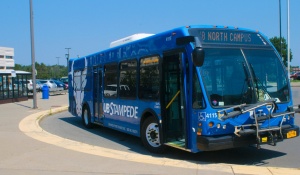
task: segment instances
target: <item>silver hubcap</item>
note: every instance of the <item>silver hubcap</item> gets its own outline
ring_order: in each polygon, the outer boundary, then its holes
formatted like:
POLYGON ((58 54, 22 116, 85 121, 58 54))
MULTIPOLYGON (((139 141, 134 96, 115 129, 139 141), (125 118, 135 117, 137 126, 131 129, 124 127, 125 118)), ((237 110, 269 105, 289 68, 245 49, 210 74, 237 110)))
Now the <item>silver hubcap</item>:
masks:
POLYGON ((84 119, 84 121, 87 126, 89 122, 88 119, 89 121, 88 116, 87 110, 84 110, 84 115, 83 113, 84 119))
POLYGON ((149 144, 153 147, 158 147, 162 144, 160 144, 159 133, 159 128, 157 124, 156 123, 152 123, 150 124, 149 124, 146 130, 146 137, 149 144))

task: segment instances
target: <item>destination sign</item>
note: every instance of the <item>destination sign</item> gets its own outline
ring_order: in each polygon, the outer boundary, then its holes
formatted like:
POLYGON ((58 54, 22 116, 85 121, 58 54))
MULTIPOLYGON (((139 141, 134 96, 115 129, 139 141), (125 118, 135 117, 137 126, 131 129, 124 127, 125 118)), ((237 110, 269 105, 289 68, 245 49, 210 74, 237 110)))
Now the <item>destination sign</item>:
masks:
POLYGON ((199 38, 202 44, 224 44, 245 45, 264 45, 264 46, 268 45, 268 44, 262 36, 258 33, 246 31, 238 30, 233 30, 227 29, 229 30, 223 29, 190 29, 190 34, 199 38))

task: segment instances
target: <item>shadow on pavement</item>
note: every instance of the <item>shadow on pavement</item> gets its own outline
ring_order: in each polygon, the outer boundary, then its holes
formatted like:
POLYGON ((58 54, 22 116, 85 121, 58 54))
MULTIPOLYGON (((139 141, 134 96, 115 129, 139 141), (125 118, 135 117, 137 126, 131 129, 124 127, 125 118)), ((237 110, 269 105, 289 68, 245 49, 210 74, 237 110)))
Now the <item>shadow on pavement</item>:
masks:
MULTIPOLYGON (((168 147, 164 154, 154 154, 147 151, 143 146, 139 138, 120 132, 107 128, 96 126, 92 129, 88 129, 84 127, 82 123, 81 118, 72 116, 69 112, 63 112, 57 116, 56 121, 55 119, 48 124, 43 124, 42 128, 51 133, 66 138, 77 141, 83 142, 88 144, 107 148, 121 151, 125 151, 135 153, 146 155, 150 155, 154 157, 163 157, 180 160, 184 160, 202 164, 221 163, 227 164, 246 165, 264 166, 268 166, 268 159, 279 157, 286 155, 285 153, 280 152, 261 148, 260 150, 255 147, 246 147, 216 151, 208 152, 192 153, 180 150, 174 148, 168 147), (50 127, 54 125, 52 122, 55 120, 55 124, 60 126, 60 128, 66 128, 62 131, 56 132, 54 128, 50 127)), ((41 123, 46 123, 47 118, 41 123)))

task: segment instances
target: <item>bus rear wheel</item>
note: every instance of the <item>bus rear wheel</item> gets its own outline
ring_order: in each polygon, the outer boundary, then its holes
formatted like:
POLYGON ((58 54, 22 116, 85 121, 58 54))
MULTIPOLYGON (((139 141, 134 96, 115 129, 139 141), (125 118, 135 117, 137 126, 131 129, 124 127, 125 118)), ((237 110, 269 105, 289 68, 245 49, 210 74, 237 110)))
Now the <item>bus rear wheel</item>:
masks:
POLYGON ((160 129, 157 120, 153 117, 149 117, 143 122, 141 130, 141 139, 143 144, 150 152, 157 153, 163 153, 165 148, 165 146, 161 144, 160 135, 160 129))
POLYGON ((93 124, 91 122, 91 117, 89 108, 86 106, 83 108, 82 119, 83 123, 86 128, 92 128, 93 126, 93 124))

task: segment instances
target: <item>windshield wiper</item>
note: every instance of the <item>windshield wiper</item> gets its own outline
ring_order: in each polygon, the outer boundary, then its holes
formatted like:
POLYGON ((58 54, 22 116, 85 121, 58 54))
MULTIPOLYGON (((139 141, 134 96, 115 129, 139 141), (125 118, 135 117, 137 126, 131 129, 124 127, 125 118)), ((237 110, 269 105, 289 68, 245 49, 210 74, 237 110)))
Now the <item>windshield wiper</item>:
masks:
POLYGON ((271 97, 268 92, 266 88, 262 83, 258 77, 256 75, 252 64, 250 64, 250 68, 253 76, 256 87, 257 97, 259 98, 257 98, 259 102, 260 97, 259 94, 260 94, 259 90, 262 90, 263 92, 263 96, 264 94, 263 99, 266 100, 271 99, 271 97))
POLYGON ((243 63, 243 69, 246 77, 245 80, 242 90, 241 95, 241 103, 245 103, 250 101, 251 102, 252 100, 252 96, 253 98, 252 93, 253 95, 251 86, 250 81, 250 80, 246 67, 245 63, 243 63), (247 82, 247 88, 245 85, 247 82), (245 86, 246 88, 248 90, 245 90, 245 86))

